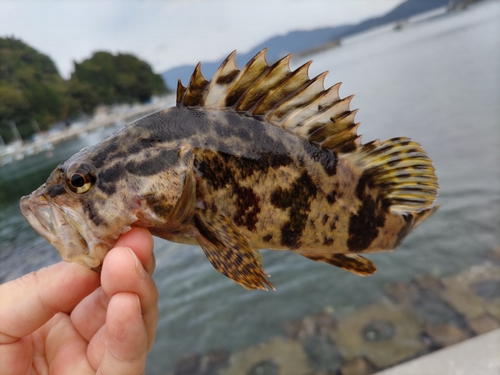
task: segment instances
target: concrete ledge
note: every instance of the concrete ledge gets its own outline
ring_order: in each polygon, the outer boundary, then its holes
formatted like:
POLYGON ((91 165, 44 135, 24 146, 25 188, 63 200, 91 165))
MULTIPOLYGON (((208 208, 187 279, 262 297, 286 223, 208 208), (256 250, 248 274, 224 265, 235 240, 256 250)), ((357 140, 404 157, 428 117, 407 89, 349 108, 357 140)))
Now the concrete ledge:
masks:
POLYGON ((500 374, 500 328, 490 332, 470 339, 397 366, 391 368, 377 373, 375 375, 474 375, 496 375, 500 374))

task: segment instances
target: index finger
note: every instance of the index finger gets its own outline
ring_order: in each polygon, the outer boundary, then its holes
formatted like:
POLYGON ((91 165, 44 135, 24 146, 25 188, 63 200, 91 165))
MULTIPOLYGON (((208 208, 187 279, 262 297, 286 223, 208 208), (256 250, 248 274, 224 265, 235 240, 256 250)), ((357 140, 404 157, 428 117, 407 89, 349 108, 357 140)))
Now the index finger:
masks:
POLYGON ((148 273, 152 274, 155 268, 155 260, 153 250, 153 239, 151 234, 148 229, 139 227, 133 227, 130 231, 121 235, 114 247, 128 247, 132 249, 137 256, 148 273))
POLYGON ((85 297, 99 286, 99 275, 87 268, 77 264, 61 262, 0 285, 0 344, 6 344, 14 342, 20 338, 29 335, 51 319, 58 312, 69 312, 85 297))

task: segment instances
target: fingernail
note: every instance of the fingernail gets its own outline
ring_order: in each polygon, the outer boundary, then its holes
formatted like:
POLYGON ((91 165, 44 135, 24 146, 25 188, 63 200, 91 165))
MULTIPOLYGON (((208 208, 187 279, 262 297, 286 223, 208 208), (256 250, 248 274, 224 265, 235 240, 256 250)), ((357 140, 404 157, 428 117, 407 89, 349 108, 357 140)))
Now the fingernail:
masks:
POLYGON ((142 264, 137 256, 132 250, 133 249, 128 248, 135 260, 135 266, 136 272, 139 276, 141 279, 145 279, 147 277, 147 273, 142 265, 142 264))
POLYGON ((135 294, 136 298, 138 311, 141 316, 142 316, 142 312, 141 303, 139 298, 137 294, 135 294))

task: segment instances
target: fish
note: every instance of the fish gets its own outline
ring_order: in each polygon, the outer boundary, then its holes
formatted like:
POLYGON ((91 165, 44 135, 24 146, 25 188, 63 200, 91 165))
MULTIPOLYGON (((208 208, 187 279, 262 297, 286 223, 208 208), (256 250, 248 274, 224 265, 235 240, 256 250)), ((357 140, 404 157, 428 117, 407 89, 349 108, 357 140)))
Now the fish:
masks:
POLYGON ((135 227, 145 227, 155 236, 182 244, 199 245, 215 269, 247 289, 274 289, 263 268, 263 259, 259 250, 287 250, 317 262, 323 262, 363 276, 373 274, 377 266, 363 254, 393 250, 415 228, 437 210, 438 181, 432 161, 419 143, 405 137, 362 143, 355 117, 357 110, 350 110, 351 95, 343 99, 339 95, 340 82, 326 89, 323 82, 328 71, 309 79, 310 61, 292 71, 289 54, 270 66, 267 62, 265 49, 257 53, 241 70, 236 66, 235 50, 223 62, 210 80, 204 79, 199 62, 186 87, 178 80, 175 106, 152 113, 125 126, 98 144, 83 149, 55 168, 43 185, 20 201, 21 211, 32 227, 58 250, 63 260, 80 263, 98 272, 107 253, 115 244, 119 236, 135 227))

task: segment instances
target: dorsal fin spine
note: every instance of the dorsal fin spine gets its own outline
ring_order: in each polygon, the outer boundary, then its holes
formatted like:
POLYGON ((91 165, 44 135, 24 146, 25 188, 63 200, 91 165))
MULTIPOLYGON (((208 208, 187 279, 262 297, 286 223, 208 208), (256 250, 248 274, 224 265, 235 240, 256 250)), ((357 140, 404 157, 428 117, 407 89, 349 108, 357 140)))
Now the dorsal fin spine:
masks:
POLYGON ((357 126, 353 126, 355 111, 349 112, 350 97, 340 99, 339 92, 340 82, 325 90, 324 85, 325 72, 312 79, 307 75, 311 62, 306 63, 292 72, 289 66, 291 55, 286 56, 269 67, 266 61, 266 48, 255 55, 240 71, 236 65, 234 51, 227 57, 209 82, 202 76, 200 63, 197 65, 186 89, 179 83, 177 91, 177 105, 194 108, 203 108, 222 109, 243 112, 260 120, 294 133, 299 137, 312 141, 324 148, 335 149, 340 148, 344 149, 356 147, 361 143, 356 132, 357 126))
POLYGON ((283 127, 283 123, 287 121, 289 118, 297 113, 297 109, 306 105, 318 97, 324 90, 324 79, 328 72, 324 72, 307 82, 294 93, 290 94, 286 101, 279 103, 276 108, 271 111, 268 116, 268 120, 279 125, 279 126, 283 127))
POLYGON ((311 130, 320 125, 322 126, 326 125, 332 128, 331 134, 334 134, 336 127, 335 119, 348 112, 350 103, 353 97, 353 94, 341 100, 336 102, 328 107, 324 110, 317 113, 316 115, 312 116, 306 121, 302 124, 302 128, 311 129, 311 130))
POLYGON ((179 106, 181 105, 186 91, 186 87, 183 86, 181 81, 182 80, 178 79, 176 95, 176 102, 177 106, 179 106))
MULTIPOLYGON (((298 113, 293 114, 283 121, 282 126, 283 128, 294 129, 309 122, 309 125, 306 125, 307 130, 303 129, 300 134, 309 134, 313 125, 310 121, 314 118, 322 115, 326 111, 328 110, 327 103, 332 102, 333 97, 338 97, 338 89, 341 84, 337 84, 323 91, 311 101, 295 111, 298 113)), ((336 104, 329 104, 332 107, 336 104)))
POLYGON ((288 55, 283 58, 268 68, 247 90, 242 96, 242 97, 235 107, 238 112, 251 112, 251 110, 264 96, 269 90, 282 82, 291 73, 289 67, 289 61, 292 55, 288 55))
POLYGON ((329 149, 334 150, 338 147, 346 142, 350 141, 354 141, 357 137, 357 129, 361 123, 356 123, 349 126, 343 131, 337 133, 324 140, 321 144, 321 148, 322 147, 329 149))
POLYGON ((204 77, 201 71, 201 63, 198 63, 190 79, 190 81, 185 93, 184 94, 182 103, 186 106, 195 106, 199 104, 203 95, 203 92, 208 83, 208 82, 204 77))
POLYGON ((259 79, 262 75, 269 67, 266 61, 265 55, 267 48, 261 51, 252 58, 243 68, 238 75, 233 81, 226 94, 225 107, 230 108, 235 108, 244 94, 255 80, 259 79))
POLYGON ((279 105, 277 104, 287 100, 289 96, 300 88, 309 81, 308 73, 308 69, 312 61, 309 61, 291 73, 277 86, 266 93, 257 104, 252 113, 255 115, 261 115, 266 113, 279 105))
POLYGON ((239 72, 235 59, 236 51, 233 51, 223 62, 218 69, 210 81, 201 98, 201 106, 216 108, 220 107, 225 101, 228 86, 233 82, 239 72))

